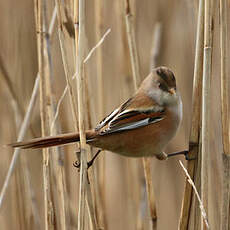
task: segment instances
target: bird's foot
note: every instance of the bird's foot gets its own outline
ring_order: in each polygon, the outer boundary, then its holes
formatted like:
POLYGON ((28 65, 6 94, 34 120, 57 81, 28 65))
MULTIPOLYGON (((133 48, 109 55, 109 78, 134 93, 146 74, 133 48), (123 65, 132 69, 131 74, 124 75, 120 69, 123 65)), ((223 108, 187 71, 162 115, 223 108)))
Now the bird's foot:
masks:
POLYGON ((177 152, 168 154, 167 156, 168 158, 171 157, 179 155, 184 155, 186 160, 190 161, 188 160, 195 160, 196 158, 197 157, 192 157, 188 156, 190 155, 188 150, 184 150, 184 151, 177 152))
MULTIPOLYGON (((97 152, 91 160, 87 162, 87 169, 89 169, 93 164, 96 158, 102 150, 98 150, 97 152)), ((79 169, 80 171, 81 162, 77 161, 76 160, 73 164, 73 166, 79 169)))
POLYGON ((161 153, 156 155, 156 158, 159 160, 167 160, 168 156, 166 153, 162 152, 161 153))
POLYGON ((167 155, 169 157, 167 158, 172 157, 178 155, 184 155, 186 160, 194 160, 198 157, 190 157, 191 154, 188 153, 190 152, 195 148, 199 146, 197 145, 199 144, 190 142, 189 145, 189 150, 180 151, 180 152, 171 153, 167 155))
POLYGON ((184 150, 184 151, 172 153, 170 154, 168 154, 168 158, 171 157, 178 155, 184 155, 186 160, 190 161, 191 160, 195 160, 196 158, 197 157, 192 157, 188 156, 190 155, 188 150, 184 150))

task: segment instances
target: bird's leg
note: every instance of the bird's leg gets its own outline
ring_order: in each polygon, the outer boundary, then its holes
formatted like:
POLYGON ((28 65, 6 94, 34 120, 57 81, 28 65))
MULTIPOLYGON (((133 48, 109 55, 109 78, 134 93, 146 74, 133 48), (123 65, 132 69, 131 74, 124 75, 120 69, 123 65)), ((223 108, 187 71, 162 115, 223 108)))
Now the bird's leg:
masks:
MULTIPOLYGON (((87 162, 87 169, 89 169, 93 164, 96 158, 102 150, 101 149, 97 151, 97 152, 89 162, 87 162)), ((79 169, 81 164, 81 163, 77 161, 73 163, 73 166, 79 169)))
POLYGON ((100 148, 97 152, 89 162, 87 162, 88 168, 92 166, 94 162, 94 161, 99 154, 102 150, 100 148))
POLYGON ((189 151, 187 150, 185 150, 183 151, 171 153, 167 155, 168 158, 171 157, 179 155, 184 155, 186 160, 191 160, 193 159, 189 159, 188 155, 189 151))
MULTIPOLYGON (((178 155, 184 155, 186 160, 194 160, 197 158, 195 157, 189 157, 189 150, 185 150, 183 151, 171 153, 167 155, 169 157, 167 158, 172 157, 178 155)), ((199 145, 195 143, 190 143, 189 146, 190 151, 195 147, 196 147, 199 145)))

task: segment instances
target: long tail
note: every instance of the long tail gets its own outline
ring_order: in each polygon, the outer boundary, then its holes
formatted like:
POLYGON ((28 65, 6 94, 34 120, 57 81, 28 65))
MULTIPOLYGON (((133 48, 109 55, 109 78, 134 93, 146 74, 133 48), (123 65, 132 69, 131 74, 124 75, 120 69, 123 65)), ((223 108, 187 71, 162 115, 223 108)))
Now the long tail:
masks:
MULTIPOLYGON (((45 137, 37 138, 27 141, 18 142, 10 144, 8 144, 14 148, 30 149, 29 148, 35 149, 40 148, 45 148, 54 146, 58 146, 67 144, 75 142, 78 142, 80 138, 79 137, 79 133, 70 133, 68 134, 61 134, 61 135, 45 137)), ((91 130, 90 130, 86 132, 86 139, 88 140, 94 137, 95 135, 95 131, 91 130)))

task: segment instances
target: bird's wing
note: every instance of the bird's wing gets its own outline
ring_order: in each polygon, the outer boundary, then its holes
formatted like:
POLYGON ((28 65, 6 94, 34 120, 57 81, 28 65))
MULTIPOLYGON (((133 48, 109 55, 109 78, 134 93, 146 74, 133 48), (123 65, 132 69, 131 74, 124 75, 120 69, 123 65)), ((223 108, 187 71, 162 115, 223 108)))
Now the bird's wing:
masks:
POLYGON ((138 95, 138 94, 131 98, 127 101, 119 108, 115 110, 108 116, 97 126, 96 130, 98 131, 99 135, 103 135, 118 132, 130 130, 139 128, 154 123, 158 122, 164 119, 165 112, 164 107, 159 105, 149 97, 145 95, 138 95))

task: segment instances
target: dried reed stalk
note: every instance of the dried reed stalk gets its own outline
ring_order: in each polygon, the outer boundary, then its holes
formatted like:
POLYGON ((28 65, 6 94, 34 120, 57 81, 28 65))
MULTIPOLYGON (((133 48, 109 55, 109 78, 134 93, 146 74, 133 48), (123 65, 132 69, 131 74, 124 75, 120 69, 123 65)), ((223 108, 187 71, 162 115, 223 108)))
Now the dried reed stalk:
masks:
MULTIPOLYGON (((23 164, 22 157, 23 156, 19 155, 19 161, 18 166, 15 171, 14 182, 15 190, 15 194, 14 192, 13 196, 15 199, 15 205, 19 211, 20 209, 21 211, 17 216, 18 221, 23 229, 27 229, 29 225, 28 221, 27 216, 31 215, 29 206, 28 191, 29 188, 26 186, 25 181, 23 166, 28 166, 23 164)), ((17 130, 21 121, 20 118, 21 118, 17 110, 18 108, 14 105, 12 103, 12 107, 14 115, 14 122, 12 122, 14 126, 14 129, 17 133, 17 130)))
MULTIPOLYGON (((138 84, 140 83, 140 78, 139 65, 137 51, 133 21, 133 16, 131 13, 130 5, 130 1, 128 0, 124 0, 124 11, 126 28, 126 32, 129 49, 129 54, 131 62, 132 74, 133 82, 135 92, 138 88, 138 84)), ((136 202, 137 212, 136 223, 136 227, 138 230, 143 228, 144 224, 143 222, 141 206, 142 206, 142 193, 140 188, 142 184, 135 181, 134 180, 133 187, 139 186, 139 197, 137 196, 134 198, 139 198, 134 202, 136 202)), ((128 166, 129 173, 134 176, 133 171, 135 170, 139 170, 138 167, 138 163, 139 162, 135 161, 133 163, 133 167, 128 166)), ((144 172, 148 172, 144 174, 146 175, 144 176, 148 175, 149 170, 145 170, 145 166, 147 167, 149 166, 148 162, 144 162, 144 157, 143 160, 143 164, 144 172)), ((147 186, 150 183, 146 183, 147 186)))
POLYGON ((136 44, 134 29, 133 20, 133 16, 131 12, 129 0, 124 0, 125 4, 125 11, 126 29, 128 42, 130 55, 132 71, 134 86, 134 87, 136 91, 140 82, 140 73, 139 66, 137 49, 136 44))
POLYGON ((86 145, 85 126, 86 119, 85 118, 85 114, 87 114, 86 110, 84 107, 84 96, 85 82, 84 63, 85 47, 86 43, 85 24, 85 13, 86 9, 84 0, 79 0, 79 21, 78 20, 78 1, 76 0, 74 2, 74 20, 75 38, 76 60, 77 72, 76 70, 77 76, 78 102, 78 116, 80 140, 80 164, 81 162, 80 171, 80 175, 79 198, 78 223, 78 230, 84 229, 85 207, 85 201, 86 199, 89 213, 91 228, 96 229, 95 215, 93 210, 93 206, 91 194, 90 187, 87 181, 87 154, 90 150, 88 145, 86 145), (79 22, 79 24, 79 32, 77 26, 79 22), (76 38, 78 34, 78 39, 76 38))
MULTIPOLYGON (((20 119, 24 119, 23 118, 25 114, 25 111, 23 105, 19 99, 18 95, 17 94, 11 81, 11 79, 7 70, 4 64, 4 62, 1 56, 0 57, 0 71, 2 74, 3 79, 5 82, 10 94, 12 98, 13 104, 16 108, 17 112, 18 115, 19 113, 20 119)), ((29 128, 30 133, 31 131, 32 136, 35 136, 35 133, 31 125, 29 128)))
MULTIPOLYGON (((20 220, 21 218, 21 223, 24 224, 22 228, 26 229, 30 229, 31 224, 34 224, 34 228, 40 229, 41 227, 41 218, 38 210, 38 206, 37 201, 35 197, 34 187, 32 186, 31 173, 28 167, 27 156, 24 154, 20 154, 19 157, 18 167, 16 169, 16 184, 17 188, 16 189, 18 193, 17 194, 18 196, 17 201, 22 214, 19 215, 20 220)), ((21 125, 21 118, 17 117, 20 116, 17 112, 17 110, 15 107, 15 114, 14 112, 16 127, 16 131, 19 126, 19 122, 21 125)))
MULTIPOLYGON (((131 14, 130 4, 129 0, 125 0, 125 10, 126 28, 129 47, 133 77, 135 92, 138 88, 138 84, 140 83, 140 74, 138 58, 135 36, 134 32, 133 17, 132 12, 131 14)), ((151 168, 151 159, 149 158, 143 158, 143 165, 146 184, 147 195, 148 201, 148 205, 151 218, 151 229, 156 229, 156 221, 157 217, 156 212, 156 207, 154 194, 152 181, 151 168)))
MULTIPOLYGON (((35 80, 34 86, 28 107, 27 111, 26 112, 21 126, 17 140, 18 141, 22 141, 25 135, 31 119, 34 106, 37 98, 37 94, 39 86, 39 84, 40 78, 38 73, 37 76, 35 80)), ((13 172, 19 155, 20 149, 16 149, 13 154, 13 158, 12 158, 8 172, 1 191, 0 198, 0 209, 4 199, 9 183, 11 177, 13 172)), ((31 205, 32 211, 34 218, 36 226, 40 226, 40 218, 36 205, 34 198, 33 190, 30 191, 31 205)), ((55 20, 55 11, 57 10, 54 10, 53 15, 51 22, 49 26, 49 37, 52 34, 55 20)), ((26 182, 28 184, 30 180, 28 179, 29 175, 30 177, 29 172, 26 172, 25 177, 27 177, 26 182)), ((10 89, 12 96, 15 95, 13 88, 11 89, 10 89)), ((7 73, 6 69, 5 71, 2 72, 7 74, 7 73)), ((16 103, 21 103, 17 101, 16 101, 16 103)), ((22 159, 23 161, 26 159, 22 159)))
MULTIPOLYGON (((195 147, 191 148, 191 145, 199 145, 200 128, 200 124, 201 102, 201 95, 203 67, 203 57, 204 35, 204 0, 199 0, 199 7, 197 27, 196 42, 195 62, 194 71, 193 95, 192 110, 192 118, 190 135, 189 142, 189 155, 192 159, 194 157, 198 158, 198 148, 195 147)), ((193 193, 192 188, 188 181, 186 180, 184 191, 184 198, 183 198, 181 214, 179 225, 179 230, 187 230, 192 223, 189 221, 191 216, 191 208, 193 193)), ((187 169, 190 176, 193 181, 195 178, 197 161, 192 160, 188 162, 187 169)), ((196 180, 195 185, 197 186, 196 180)))
POLYGON ((195 185, 193 181, 188 173, 188 172, 182 162, 179 159, 179 162, 186 175, 188 179, 188 181, 191 185, 192 186, 194 191, 199 203, 200 211, 201 209, 201 214, 207 228, 208 229, 209 229, 209 225, 206 212, 204 208, 203 204, 200 197, 195 185))
MULTIPOLYGON (((93 169, 88 172, 89 174, 89 179, 91 183, 91 192, 87 187, 87 196, 91 199, 89 200, 93 200, 95 205, 93 207, 92 201, 90 203, 87 199, 87 203, 91 220, 91 223, 94 221, 94 226, 91 224, 92 229, 97 227, 98 225, 97 229, 105 229, 106 224, 105 219, 104 213, 105 207, 102 202, 104 197, 105 197, 104 190, 104 176, 100 177, 101 173, 105 172, 104 171, 103 168, 99 162, 99 171, 96 167, 97 172, 98 170, 100 180, 97 175, 93 169), (93 210, 95 209, 95 214, 94 214, 93 210), (101 185, 101 189, 100 191, 100 186, 98 185, 101 185)), ((84 64, 88 63, 87 62, 96 50, 104 41, 106 37, 111 31, 111 29, 108 29, 105 33, 100 39, 97 43, 90 51, 84 60, 84 64)), ((87 107, 87 111, 88 125, 91 130, 92 126, 90 110, 90 101, 87 77, 85 77, 86 79, 85 83, 86 85, 86 90, 85 94, 87 107)), ((92 159, 92 148, 90 148, 91 156, 92 159)))
POLYGON ((67 52, 65 46, 65 32, 63 24, 64 24, 64 19, 62 15, 62 5, 61 0, 57 0, 55 1, 56 3, 57 11, 59 30, 58 28, 59 39, 61 51, 62 58, 65 75, 68 89, 71 108, 73 118, 73 122, 75 131, 79 130, 78 129, 77 108, 76 98, 73 89, 71 76, 70 71, 70 67, 67 60, 67 52))
MULTIPOLYGON (((67 203, 68 205, 67 199, 65 175, 64 167, 63 162, 61 155, 60 148, 53 148, 49 150, 52 152, 51 157, 51 175, 53 180, 58 183, 52 183, 51 186, 52 196, 55 197, 55 192, 57 192, 56 199, 52 199, 58 204, 55 210, 55 219, 60 222, 60 228, 64 230, 67 228, 67 203)), ((52 76, 51 78, 52 70, 51 60, 52 62, 50 37, 46 35, 44 53, 44 58, 46 69, 45 67, 46 72, 47 98, 50 103, 47 106, 47 112, 49 123, 49 131, 51 136, 57 134, 57 130, 56 126, 52 126, 52 122, 54 118, 55 113, 53 91, 51 85, 55 85, 54 84, 52 76)), ((47 4, 45 1, 44 12, 43 11, 44 19, 44 32, 48 35, 47 10, 47 4)), ((55 7, 53 17, 55 13, 57 8, 55 7)), ((51 21, 52 23, 52 18, 51 21)))
POLYGON ((16 92, 11 81, 9 74, 4 64, 4 62, 0 54, 0 71, 5 82, 7 87, 8 87, 10 95, 11 95, 14 104, 15 104, 17 111, 21 118, 23 118, 25 113, 23 106, 23 105, 19 99, 18 101, 18 97, 16 92))
MULTIPOLYGON (((72 79, 70 75, 70 67, 67 60, 67 52, 64 44, 65 42, 65 36, 69 36, 70 35, 65 32, 63 24, 64 25, 65 24, 63 15, 62 14, 63 10, 62 9, 62 3, 60 0, 56 0, 56 5, 58 10, 59 34, 59 38, 61 49, 63 65, 66 78, 67 86, 69 90, 71 109, 73 117, 73 121, 76 132, 78 130, 77 109, 77 105, 75 96, 73 90, 73 83, 72 79)), ((96 229, 96 223, 92 209, 93 205, 92 204, 92 198, 88 196, 90 193, 90 189, 89 184, 84 184, 87 188, 87 200, 88 208, 91 224, 92 229, 96 229)), ((78 3, 76 0, 74 3, 74 16, 75 40, 75 49, 77 52, 78 48, 78 43, 77 45, 78 37, 78 3)), ((80 220, 81 224, 77 226, 80 227, 84 226, 83 220, 84 222, 84 210, 82 213, 81 208, 79 214, 80 216, 81 214, 80 220)), ((82 201, 84 206, 84 202, 85 197, 83 195, 83 197, 79 203, 80 206, 82 201)), ((83 151, 81 150, 87 161, 87 158, 86 151, 84 155, 84 149, 83 151)), ((58 114, 58 110, 55 116, 55 120, 58 114)), ((78 76, 79 75, 75 73, 74 77, 73 78, 77 75, 78 76)), ((63 99, 63 95, 59 102, 63 99)), ((63 94, 64 96, 66 91, 66 89, 63 94)), ((82 57, 82 64, 83 62, 83 55, 82 57)), ((84 174, 84 180, 86 179, 84 174)), ((60 103, 57 104, 60 106, 60 103)), ((81 161, 81 165, 82 167, 82 163, 81 161)), ((77 61, 77 56, 76 59, 77 61)), ((83 112, 85 111, 80 111, 83 112)), ((80 182, 81 184, 81 179, 80 182)))
POLYGON ((221 224, 221 230, 230 230, 230 216, 229 218, 230 212, 229 208, 230 206, 230 148, 229 144, 230 140, 229 133, 229 78, 227 65, 228 61, 228 34, 227 27, 228 29, 227 12, 228 8, 227 7, 227 0, 220 0, 220 38, 221 60, 221 105, 222 125, 222 129, 223 151, 222 157, 223 163, 223 196, 222 201, 221 224))
MULTIPOLYGON (((43 14, 44 4, 43 0, 35 0, 34 4, 37 35, 37 44, 38 60, 38 64, 40 79, 40 108, 41 126, 41 130, 42 136, 49 136, 48 128, 49 130, 49 121, 48 123, 46 108, 47 110, 47 100, 45 72, 44 48, 44 39, 45 39, 43 31, 43 14)), ((48 149, 43 149, 43 181, 44 185, 43 189, 44 189, 45 223, 45 228, 46 230, 50 229, 54 229, 54 225, 53 221, 54 217, 53 203, 51 198, 50 181, 50 174, 49 157, 49 153, 48 149)))
POLYGON ((151 72, 153 68, 157 67, 158 60, 159 58, 161 45, 162 29, 162 23, 158 22, 157 22, 155 26, 153 35, 152 44, 151 54, 150 65, 150 72, 151 72))
POLYGON ((60 155, 60 152, 59 155, 56 156, 57 172, 56 178, 57 184, 57 191, 59 196, 58 199, 60 204, 59 208, 60 216, 59 214, 60 220, 60 228, 64 230, 67 229, 68 229, 69 223, 69 214, 70 210, 69 203, 69 198, 67 195, 66 181, 66 177, 64 168, 64 164, 63 160, 60 155))
MULTIPOLYGON (((99 114, 99 118, 102 119, 105 114, 104 97, 104 87, 103 80, 102 61, 102 48, 100 47, 97 52, 96 69, 97 67, 97 75, 98 81, 97 79, 98 100, 98 104, 99 108, 98 110, 99 114)), ((103 13, 103 5, 101 1, 95 3, 95 18, 96 26, 95 30, 96 34, 96 39, 98 42, 102 35, 103 23, 102 17, 103 13)))
POLYGON ((28 166, 28 161, 26 158, 25 154, 23 154, 19 157, 21 157, 21 163, 20 161, 21 166, 20 169, 23 173, 25 186, 25 195, 26 197, 24 201, 24 205, 26 203, 27 212, 26 214, 27 226, 30 226, 28 227, 29 229, 31 225, 31 221, 30 210, 28 214, 28 209, 31 209, 32 214, 34 223, 34 228, 39 229, 41 229, 41 215, 39 212, 38 207, 38 203, 36 198, 35 197, 35 190, 33 186, 32 185, 31 171, 29 171, 28 166))
MULTIPOLYGON (((28 229, 29 224, 26 220, 26 214, 28 207, 27 201, 28 201, 25 196, 26 196, 25 191, 23 191, 24 184, 23 175, 21 169, 21 165, 15 169, 15 193, 13 194, 15 197, 15 205, 18 210, 20 210, 20 213, 18 213, 17 217, 19 224, 19 226, 23 229, 28 229)), ((20 160, 19 162, 21 163, 20 160)))
MULTIPOLYGON (((95 202, 100 199, 97 196, 96 198, 97 191, 95 187, 96 181, 95 173, 93 169, 89 172, 87 171, 88 174, 87 175, 88 183, 86 183, 86 202, 88 210, 90 221, 90 229, 104 229, 97 223, 96 208, 97 204, 99 204, 95 202)), ((89 95, 87 78, 85 76, 85 93, 87 112, 87 118, 86 120, 89 128, 91 129, 92 127, 91 117, 90 110, 90 100, 89 95)), ((92 160, 93 154, 93 149, 91 146, 89 149, 90 156, 92 160)), ((85 60, 86 60, 85 58, 84 62, 85 64, 85 60)), ((89 56, 88 54, 87 58, 89 56)))
MULTIPOLYGON (((90 189, 89 184, 86 184, 87 200, 86 198, 90 220, 90 225, 91 229, 105 229, 104 219, 99 219, 100 217, 103 218, 102 214, 104 213, 104 212, 100 210, 105 208, 102 208, 101 195, 99 195, 99 188, 94 170, 90 170, 88 175, 90 181, 91 189, 90 189), (97 224, 97 222, 98 218, 99 220, 97 224), (94 205, 93 203, 94 200, 94 205), (95 214, 94 212, 95 209, 95 214)), ((88 126, 91 130, 92 124, 90 110, 90 101, 88 85, 87 77, 85 77, 85 94, 87 109, 87 118, 88 126)), ((86 57, 83 61, 85 65, 87 62, 96 50, 104 41, 107 35, 110 33, 111 29, 108 29, 95 46, 91 48, 91 49, 86 57)), ((94 148, 90 148, 90 155, 92 159, 92 149, 94 148)))
MULTIPOLYGON (((21 126, 18 136, 17 141, 22 141, 26 133, 27 129, 29 125, 33 110, 36 101, 39 84, 39 75, 37 75, 32 93, 32 95, 29 103, 28 108, 21 126)), ((14 152, 13 155, 7 174, 6 178, 3 185, 0 195, 0 209, 1 209, 3 201, 4 200, 7 188, 8 188, 11 177, 16 165, 16 161, 17 162, 20 150, 18 147, 14 152)))
POLYGON ((66 79, 69 95, 71 108, 73 119, 74 128, 77 132, 78 128, 77 117, 77 106, 76 99, 73 88, 71 80, 70 69, 69 65, 68 67, 67 54, 66 49, 64 43, 65 42, 64 35, 60 28, 59 29, 59 38, 61 51, 63 64, 66 79))
MULTIPOLYGON (((202 99, 202 130, 201 128, 202 134, 202 147, 201 170, 201 198, 205 209, 208 214, 208 199, 209 195, 208 190, 209 179, 208 170, 208 165, 210 165, 209 143, 210 137, 210 110, 211 106, 210 102, 211 88, 211 82, 212 64, 213 34, 213 4, 212 0, 205 0, 205 7, 204 30, 204 57, 203 64, 204 62, 203 71, 203 76, 202 99)), ((207 228, 203 220, 203 217, 201 216, 202 220, 201 221, 201 229, 203 230, 207 228)))
MULTIPOLYGON (((73 84, 72 86, 73 83, 70 72, 70 66, 68 62, 67 56, 67 52, 65 44, 66 38, 70 36, 69 35, 64 29, 64 24, 65 24, 63 12, 64 12, 63 5, 64 3, 60 0, 55 0, 56 5, 57 9, 58 27, 59 42, 60 44, 62 59, 64 70, 67 86, 64 91, 57 105, 57 110, 55 115, 54 116, 53 127, 55 122, 57 118, 61 101, 64 97, 65 93, 68 89, 69 96, 69 100, 72 114, 74 129, 77 133, 78 129, 77 108, 76 97, 74 93, 73 84)), ((71 212, 71 216, 76 216, 74 215, 74 211, 70 203, 69 210, 71 212)), ((63 170, 58 171, 61 175, 63 174, 63 170)))
MULTIPOLYGON (((64 20, 61 13, 62 12, 61 7, 62 7, 60 1, 56 1, 57 7, 58 5, 59 29, 59 37, 63 62, 65 74, 66 75, 67 85, 66 89, 69 88, 71 105, 72 109, 72 112, 74 116, 74 123, 76 124, 75 127, 78 127, 76 112, 76 106, 75 97, 73 93, 72 85, 72 79, 70 78, 69 69, 70 68, 67 61, 67 55, 64 43, 64 34, 65 34, 63 30, 62 24, 64 24, 64 20)), ((91 226, 94 230, 95 229, 97 225, 93 210, 92 196, 91 195, 90 191, 89 184, 86 184, 87 188, 87 192, 89 199, 87 199, 88 210, 89 212, 91 222, 91 226)), ((86 63, 95 51, 103 42, 105 38, 108 34, 110 32, 110 28, 103 36, 97 44, 92 48, 87 56, 84 60, 84 64, 86 63)), ((66 90, 65 89, 58 103, 58 107, 60 107, 60 104, 66 92, 66 90)), ((57 110, 55 116, 55 121, 57 117, 59 109, 57 107, 57 110)), ((77 46, 78 48, 78 44, 75 44, 75 50, 77 46)), ((91 178, 91 179, 94 178, 93 174, 91 178)), ((73 78, 74 79, 76 75, 76 73, 73 78)), ((78 36, 77 34, 76 39, 78 36)), ((85 96, 88 97, 88 95, 85 96)), ((86 113, 89 114, 89 113, 90 112, 86 113)), ((77 12, 79 11, 74 11, 77 12)))
POLYGON ((147 195, 149 212, 150 212, 151 222, 151 229, 153 230, 157 229, 157 215, 156 202, 153 185, 152 180, 151 162, 151 158, 143 158, 143 163, 145 176, 146 186, 147 195))
MULTIPOLYGON (((21 193, 25 192, 24 197, 22 198, 25 202, 26 199, 28 201, 24 204, 27 204, 25 213, 25 217, 27 221, 30 221, 30 217, 31 213, 29 212, 32 212, 33 219, 37 228, 39 228, 40 224, 40 217, 38 213, 38 209, 36 200, 34 198, 34 190, 31 184, 31 183, 28 166, 27 164, 25 155, 24 154, 20 156, 20 166, 19 164, 20 169, 17 171, 23 176, 16 177, 16 181, 18 179, 22 179, 22 181, 24 177, 24 181, 17 183, 22 187, 24 184, 24 189, 21 189, 21 193)), ((13 102, 11 104, 13 108, 15 117, 16 124, 17 128, 19 125, 18 123, 22 121, 23 117, 25 116, 25 112, 22 103, 18 99, 17 94, 10 79, 8 72, 5 67, 4 63, 0 55, 0 70, 8 88, 9 92, 13 102)), ((33 135, 35 134, 34 133, 32 128, 31 125, 29 129, 31 133, 33 135)), ((29 226, 29 223, 25 223, 29 226)))
MULTIPOLYGON (((97 167, 97 176, 98 182, 95 189, 97 189, 99 197, 95 197, 97 205, 96 206, 96 212, 99 226, 102 228, 106 228, 105 202, 105 154, 101 154, 97 167)), ((97 81, 98 103, 98 115, 100 121, 104 116, 105 114, 105 103, 103 75, 103 61, 102 48, 99 48, 97 52, 96 65, 97 77, 97 81)), ((96 26, 95 30, 96 34, 96 39, 97 41, 101 38, 103 26, 103 5, 102 1, 99 1, 95 3, 95 18, 96 26)))
MULTIPOLYGON (((58 117, 60 111, 60 107, 63 100, 67 92, 68 88, 68 84, 67 84, 61 96, 58 101, 56 108, 56 110, 53 121, 52 120, 51 130, 53 130, 53 128, 58 117)), ((111 29, 108 29, 105 34, 104 34, 100 40, 90 51, 87 56, 84 60, 84 64, 88 63, 87 62, 91 57, 96 50, 104 41, 107 35, 110 33, 111 29)), ((68 73, 69 72, 67 67, 67 63, 65 59, 65 61, 63 59, 63 62, 65 62, 65 69, 66 73, 68 73)), ((63 47, 63 45, 61 45, 61 49, 63 54, 65 53, 65 51, 63 47)), ((63 43, 64 39, 62 38, 59 39, 63 42, 60 43, 63 43)), ((72 78, 73 80, 76 76, 76 73, 72 78)), ((88 116, 90 116, 89 110, 88 112, 88 116)), ((60 35, 60 37, 63 37, 63 35, 60 35)), ((65 55, 62 57, 66 57, 65 55)), ((68 74, 66 75, 70 76, 68 74)), ((86 90, 87 92, 89 91, 87 90, 86 90)))

